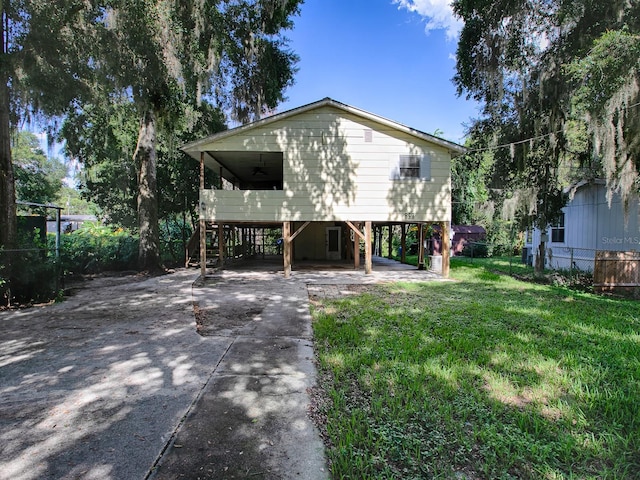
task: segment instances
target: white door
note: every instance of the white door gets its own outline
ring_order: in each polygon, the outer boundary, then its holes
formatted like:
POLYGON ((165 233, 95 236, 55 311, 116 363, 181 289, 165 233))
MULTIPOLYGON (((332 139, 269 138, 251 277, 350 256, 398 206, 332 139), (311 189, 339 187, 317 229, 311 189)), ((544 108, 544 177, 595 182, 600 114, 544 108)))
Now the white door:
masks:
POLYGON ((326 227, 326 258, 329 260, 341 260, 341 248, 340 250, 341 243, 341 227, 326 227))

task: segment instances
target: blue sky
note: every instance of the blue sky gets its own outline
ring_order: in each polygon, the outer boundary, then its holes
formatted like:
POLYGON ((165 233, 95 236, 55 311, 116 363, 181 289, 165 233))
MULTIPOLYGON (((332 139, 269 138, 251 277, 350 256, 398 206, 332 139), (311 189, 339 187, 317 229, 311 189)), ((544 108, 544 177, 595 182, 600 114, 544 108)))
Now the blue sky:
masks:
POLYGON ((439 130, 444 138, 458 142, 463 142, 465 126, 477 113, 476 103, 456 96, 456 90, 451 80, 455 72, 455 50, 460 24, 452 17, 447 0, 305 0, 293 30, 287 33, 291 49, 300 56, 299 68, 294 85, 284 93, 288 100, 279 106, 278 111, 284 111, 328 97, 429 133, 439 130))

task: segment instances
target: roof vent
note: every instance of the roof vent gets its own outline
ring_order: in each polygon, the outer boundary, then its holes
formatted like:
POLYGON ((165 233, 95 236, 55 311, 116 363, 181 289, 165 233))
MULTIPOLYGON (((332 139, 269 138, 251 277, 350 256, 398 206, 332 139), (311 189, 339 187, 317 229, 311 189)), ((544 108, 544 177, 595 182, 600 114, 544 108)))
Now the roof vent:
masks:
POLYGON ((365 129, 364 132, 364 141, 367 143, 371 143, 372 141, 372 133, 373 133, 371 129, 365 129))

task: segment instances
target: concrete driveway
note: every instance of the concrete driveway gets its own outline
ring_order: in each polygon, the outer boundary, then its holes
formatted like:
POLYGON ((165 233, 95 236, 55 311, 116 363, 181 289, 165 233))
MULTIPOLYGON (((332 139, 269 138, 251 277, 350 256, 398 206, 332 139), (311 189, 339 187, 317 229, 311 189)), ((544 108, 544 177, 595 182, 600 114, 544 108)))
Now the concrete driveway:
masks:
POLYGON ((0 313, 0 478, 16 480, 49 479, 143 479, 211 375, 213 369, 231 343, 229 338, 203 338, 196 333, 193 320, 192 284, 196 276, 193 271, 180 271, 174 274, 147 279, 131 276, 98 279, 64 302, 54 305, 0 313))
POLYGON ((372 276, 352 271, 299 271, 286 281, 276 270, 232 269, 219 272, 198 283, 196 270, 180 270, 170 275, 148 278, 133 276, 97 278, 60 304, 15 311, 0 311, 0 479, 23 480, 48 479, 110 479, 241 478, 325 480, 328 476, 322 441, 308 416, 309 388, 316 382, 308 294, 340 293, 341 285, 404 279, 425 280, 435 276, 413 270, 400 272, 380 264, 372 276))

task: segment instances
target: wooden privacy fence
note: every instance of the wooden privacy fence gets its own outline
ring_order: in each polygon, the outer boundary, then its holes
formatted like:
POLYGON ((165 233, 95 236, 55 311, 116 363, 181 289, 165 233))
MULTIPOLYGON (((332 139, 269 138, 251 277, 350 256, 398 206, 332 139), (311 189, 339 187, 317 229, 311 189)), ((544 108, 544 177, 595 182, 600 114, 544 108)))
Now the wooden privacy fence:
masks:
POLYGON ((597 251, 596 254, 594 268, 594 288, 596 292, 610 292, 640 297, 640 252, 606 251, 597 251))

